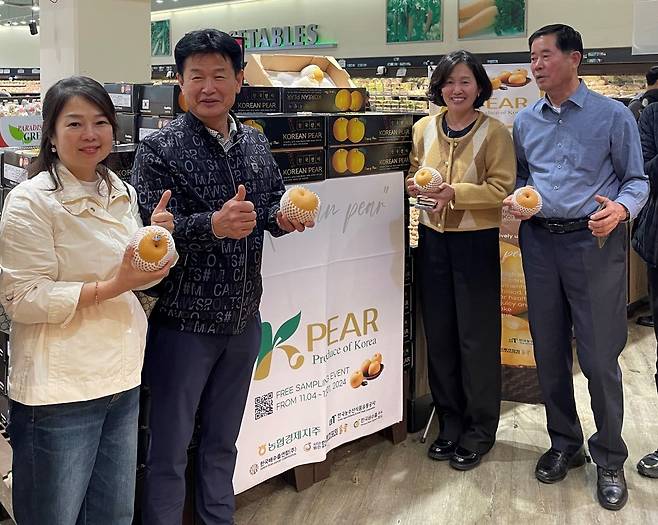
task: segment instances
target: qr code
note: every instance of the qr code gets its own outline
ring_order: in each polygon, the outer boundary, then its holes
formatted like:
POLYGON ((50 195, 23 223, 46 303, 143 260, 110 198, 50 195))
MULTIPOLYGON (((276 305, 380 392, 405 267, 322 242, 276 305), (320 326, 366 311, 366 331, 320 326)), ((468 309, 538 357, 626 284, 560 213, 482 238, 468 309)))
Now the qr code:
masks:
POLYGON ((273 393, 271 392, 261 396, 256 396, 255 401, 255 419, 257 420, 265 416, 273 414, 273 393))

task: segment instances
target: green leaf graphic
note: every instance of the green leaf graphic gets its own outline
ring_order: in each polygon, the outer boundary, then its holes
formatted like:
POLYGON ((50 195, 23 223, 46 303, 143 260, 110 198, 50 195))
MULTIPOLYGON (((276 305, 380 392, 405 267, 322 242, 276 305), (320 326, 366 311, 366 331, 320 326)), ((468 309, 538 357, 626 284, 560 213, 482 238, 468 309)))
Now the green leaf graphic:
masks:
POLYGON ((22 141, 24 140, 24 134, 19 128, 9 125, 9 130, 10 134, 15 140, 22 141))
POLYGON ((274 347, 272 343, 272 325, 268 322, 263 322, 261 326, 262 326, 262 331, 260 349, 256 364, 258 365, 264 358, 267 354, 271 352, 274 347))
POLYGON ((301 316, 301 310, 299 313, 285 322, 281 326, 276 333, 272 346, 275 347, 288 339, 294 334, 298 327, 300 322, 301 316))

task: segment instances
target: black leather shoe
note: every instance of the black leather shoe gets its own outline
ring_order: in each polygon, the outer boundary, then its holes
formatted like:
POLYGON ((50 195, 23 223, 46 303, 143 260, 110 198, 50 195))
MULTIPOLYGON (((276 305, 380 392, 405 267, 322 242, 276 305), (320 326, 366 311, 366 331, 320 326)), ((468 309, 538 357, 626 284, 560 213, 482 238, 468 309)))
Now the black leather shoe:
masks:
POLYGON ((566 477, 569 469, 579 467, 585 464, 586 458, 583 448, 579 449, 575 454, 570 455, 552 448, 551 448, 540 457, 535 469, 535 475, 538 480, 544 483, 554 483, 560 481, 566 477))
POLYGON ((439 438, 437 438, 430 446, 428 450, 428 456, 435 460, 447 460, 451 458, 454 452, 457 447, 457 443, 452 441, 439 438))
POLYGON ((470 451, 460 446, 458 446, 450 460, 450 466, 458 470, 465 471, 475 468, 481 462, 482 456, 480 453, 470 451))
POLYGON ((626 504, 628 497, 628 493, 623 469, 614 470, 606 469, 597 466, 597 494, 598 500, 601 506, 609 510, 620 510, 626 504))
POLYGON ((642 475, 647 477, 654 478, 658 478, 658 449, 654 452, 646 455, 638 462, 637 467, 638 472, 642 475))

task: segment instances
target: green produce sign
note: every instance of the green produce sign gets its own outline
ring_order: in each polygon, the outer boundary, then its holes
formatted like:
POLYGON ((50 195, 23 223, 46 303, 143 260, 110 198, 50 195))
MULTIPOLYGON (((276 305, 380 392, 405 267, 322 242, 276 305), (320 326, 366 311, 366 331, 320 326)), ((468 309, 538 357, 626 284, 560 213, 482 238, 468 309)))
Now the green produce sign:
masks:
POLYGON ((459 39, 488 39, 502 37, 522 37, 526 35, 526 28, 527 0, 459 0, 458 21, 459 26, 458 33, 459 39))
POLYGON ((442 28, 442 0, 387 0, 387 42, 434 41, 439 41, 443 39, 442 28))

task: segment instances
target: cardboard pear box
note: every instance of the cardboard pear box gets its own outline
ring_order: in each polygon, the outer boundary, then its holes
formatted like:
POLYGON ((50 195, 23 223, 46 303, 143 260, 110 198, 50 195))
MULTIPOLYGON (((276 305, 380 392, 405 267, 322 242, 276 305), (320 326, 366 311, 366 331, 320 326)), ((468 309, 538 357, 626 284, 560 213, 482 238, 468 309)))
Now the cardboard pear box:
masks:
POLYGON ((281 171, 283 178, 284 184, 301 183, 323 180, 326 178, 326 169, 325 154, 326 150, 322 148, 314 148, 310 149, 299 149, 277 150, 271 151, 281 171))
POLYGON ((282 112, 282 88, 275 87, 242 86, 240 92, 237 94, 235 103, 232 109, 236 112, 241 113, 277 113, 282 112))
POLYGON ((138 114, 128 113, 116 113, 117 121, 117 126, 116 139, 118 143, 123 144, 134 143, 139 140, 138 126, 139 116, 138 114))
POLYGON ((162 116, 172 116, 187 111, 187 104, 178 84, 164 84, 160 85, 147 85, 142 88, 139 110, 142 114, 162 116))
POLYGON ((272 149, 307 148, 321 147, 325 146, 325 117, 321 115, 275 114, 253 114, 238 114, 239 120, 245 125, 251 126, 264 133, 268 140, 272 149))
POLYGON ((173 117, 166 117, 142 115, 138 118, 138 141, 142 140, 149 135, 169 124, 173 119, 173 117))
POLYGON ((396 171, 409 171, 409 156, 411 149, 411 142, 396 142, 394 143, 381 143, 357 146, 333 147, 327 148, 327 178, 338 178, 396 171))
POLYGON ((104 88, 108 93, 114 105, 117 112, 135 113, 139 112, 142 90, 145 84, 119 83, 105 83, 104 88))
POLYGON ((326 119, 327 130, 326 131, 328 146, 377 143, 384 142, 403 142, 411 140, 413 119, 410 114, 400 113, 390 113, 369 112, 365 113, 345 113, 328 115, 326 119))
POLYGON ((270 55, 251 54, 246 66, 244 77, 249 86, 265 86, 274 87, 275 84, 267 71, 284 72, 298 72, 308 65, 317 65, 336 87, 281 87, 281 112, 318 112, 363 111, 366 107, 368 95, 365 88, 356 88, 349 75, 338 63, 334 57, 327 56, 274 54, 270 55))

